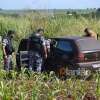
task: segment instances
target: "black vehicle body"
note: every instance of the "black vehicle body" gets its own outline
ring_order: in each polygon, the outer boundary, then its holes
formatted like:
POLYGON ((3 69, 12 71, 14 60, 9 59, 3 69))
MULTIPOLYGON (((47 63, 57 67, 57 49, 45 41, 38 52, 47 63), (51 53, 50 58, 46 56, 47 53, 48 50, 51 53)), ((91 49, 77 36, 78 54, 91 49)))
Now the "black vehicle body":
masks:
POLYGON ((17 70, 21 70, 22 65, 23 66, 28 67, 29 57, 28 53, 29 55, 28 51, 29 53, 28 48, 28 39, 22 39, 19 45, 18 50, 16 56, 16 58, 17 70))
MULTIPOLYGON (((94 38, 84 37, 67 37, 61 38, 61 37, 59 38, 51 38, 51 50, 49 55, 47 59, 46 61, 45 59, 45 71, 52 71, 59 72, 59 69, 62 68, 67 68, 73 70, 82 69, 86 68, 85 69, 95 70, 96 69, 100 69, 100 41, 98 40, 92 39, 94 38)), ((22 39, 19 45, 19 46, 16 58, 18 68, 22 68, 20 67, 23 66, 23 65, 28 67, 28 63, 29 59, 28 60, 29 45, 30 45, 28 41, 28 39, 22 39)), ((32 46, 32 43, 31 44, 32 46)), ((34 45, 33 46, 34 48, 34 45)))
POLYGON ((51 54, 47 60, 46 63, 46 70, 52 70, 50 71, 54 70, 55 72, 59 70, 59 69, 65 67, 63 68, 68 67, 68 69, 73 70, 81 69, 98 70, 100 69, 100 41, 89 37, 65 37, 67 38, 63 37, 65 38, 52 38, 52 41, 54 41, 54 45, 51 45, 51 54))

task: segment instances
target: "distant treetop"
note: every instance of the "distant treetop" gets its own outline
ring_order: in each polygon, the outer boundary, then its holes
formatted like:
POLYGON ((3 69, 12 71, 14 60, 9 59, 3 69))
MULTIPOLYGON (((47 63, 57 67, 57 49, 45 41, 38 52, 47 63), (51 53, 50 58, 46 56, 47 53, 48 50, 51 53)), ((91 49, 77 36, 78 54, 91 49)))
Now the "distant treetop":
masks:
POLYGON ((99 9, 98 7, 97 12, 100 12, 100 8, 99 9))
POLYGON ((4 9, 0 8, 0 11, 4 9))

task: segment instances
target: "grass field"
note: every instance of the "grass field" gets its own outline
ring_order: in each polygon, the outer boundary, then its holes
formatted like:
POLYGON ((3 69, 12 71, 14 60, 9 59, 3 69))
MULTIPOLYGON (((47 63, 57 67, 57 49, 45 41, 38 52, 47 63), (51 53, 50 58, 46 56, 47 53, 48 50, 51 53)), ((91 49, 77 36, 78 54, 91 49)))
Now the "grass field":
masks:
MULTIPOLYGON (((100 100, 100 73, 94 74, 93 75, 92 79, 88 81, 80 79, 78 79, 74 76, 64 81, 60 80, 56 77, 54 73, 51 72, 50 75, 48 75, 44 73, 39 73, 29 72, 25 73, 25 69, 22 69, 21 73, 18 74, 16 71, 12 71, 10 74, 1 69, 3 68, 2 60, 2 52, 0 47, 0 69, 1 67, 0 74, 0 100, 67 100, 67 98, 69 95, 75 98, 75 100, 82 100, 82 98, 87 92, 91 92, 91 93, 99 98, 95 100, 100 100)), ((17 33, 15 38, 14 39, 14 45, 16 48, 17 51, 18 44, 21 39, 28 36, 31 33, 37 29, 37 28, 42 27, 45 29, 45 35, 46 37, 65 36, 70 36, 74 35, 81 36, 84 34, 83 31, 86 27, 90 27, 91 28, 95 31, 100 34, 100 20, 96 18, 93 18, 90 16, 87 18, 80 16, 76 16, 78 17, 71 15, 73 16, 58 14, 49 14, 49 16, 47 12, 46 14, 36 12, 34 12, 23 15, 17 16, 18 17, 12 16, 6 16, 0 15, 0 35, 4 35, 9 29, 14 29, 17 33)))
MULTIPOLYGON (((78 79, 74 76, 69 79, 63 81, 58 79, 54 74, 52 71, 49 75, 48 75, 44 73, 39 73, 27 72, 27 74, 24 73, 25 70, 24 70, 19 74, 16 73, 18 72, 12 71, 11 74, 9 74, 6 72, 2 70, 0 72, 0 96, 1 100, 67 100, 66 98, 70 97, 69 96, 69 95, 75 98, 75 100, 82 100, 82 97, 87 93, 91 93, 99 99, 95 99, 98 100, 100 99, 100 76, 99 74, 95 74, 91 80, 89 81, 84 80, 80 79, 78 79), (62 99, 57 99, 57 98, 61 98, 62 99)), ((68 100, 70 100, 69 98, 68 100)))

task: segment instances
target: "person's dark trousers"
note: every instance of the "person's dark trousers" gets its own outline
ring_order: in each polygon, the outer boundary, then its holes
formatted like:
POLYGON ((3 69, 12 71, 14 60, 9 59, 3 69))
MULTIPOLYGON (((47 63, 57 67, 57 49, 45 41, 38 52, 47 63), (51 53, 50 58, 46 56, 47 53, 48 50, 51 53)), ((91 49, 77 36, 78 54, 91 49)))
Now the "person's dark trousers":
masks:
POLYGON ((4 58, 4 70, 8 71, 13 70, 13 66, 12 59, 12 55, 8 55, 7 58, 4 58))

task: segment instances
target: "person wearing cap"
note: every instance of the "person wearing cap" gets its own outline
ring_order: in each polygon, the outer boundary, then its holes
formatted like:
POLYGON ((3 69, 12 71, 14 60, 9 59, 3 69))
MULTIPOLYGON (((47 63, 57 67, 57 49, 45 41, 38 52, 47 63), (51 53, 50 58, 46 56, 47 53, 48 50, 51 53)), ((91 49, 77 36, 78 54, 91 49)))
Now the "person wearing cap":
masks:
POLYGON ((12 62, 12 55, 14 51, 14 48, 12 44, 12 40, 15 33, 15 31, 11 30, 10 29, 5 37, 4 35, 4 39, 3 37, 2 42, 3 53, 4 63, 4 70, 9 71, 13 69, 12 62))

